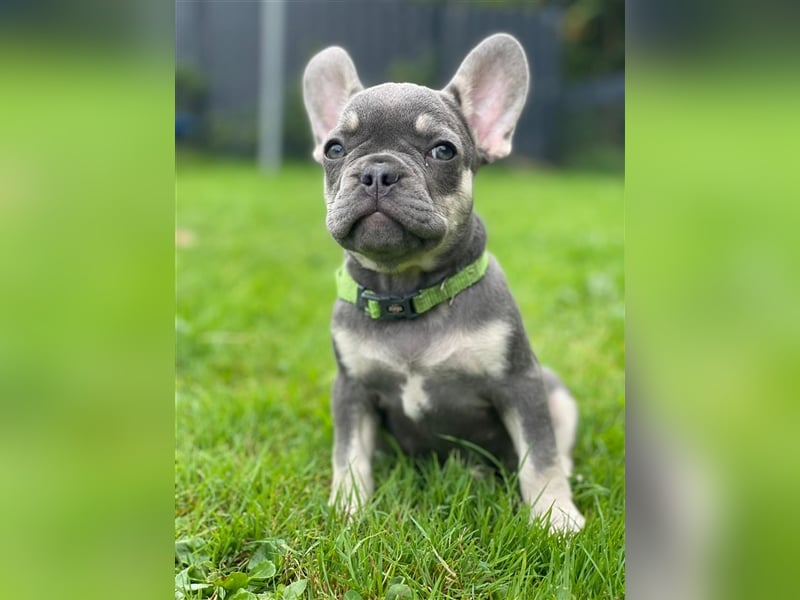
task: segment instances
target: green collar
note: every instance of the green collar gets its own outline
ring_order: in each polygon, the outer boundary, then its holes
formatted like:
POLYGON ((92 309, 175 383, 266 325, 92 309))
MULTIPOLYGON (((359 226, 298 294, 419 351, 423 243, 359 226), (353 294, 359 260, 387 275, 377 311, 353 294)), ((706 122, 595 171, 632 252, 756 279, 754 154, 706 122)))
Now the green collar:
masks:
POLYGON ((373 319, 413 319, 441 303, 452 298, 481 279, 486 272, 489 262, 489 254, 485 250, 480 258, 455 274, 445 279, 436 285, 399 296, 377 294, 358 284, 348 273, 344 264, 336 272, 337 291, 338 297, 362 309, 373 319))

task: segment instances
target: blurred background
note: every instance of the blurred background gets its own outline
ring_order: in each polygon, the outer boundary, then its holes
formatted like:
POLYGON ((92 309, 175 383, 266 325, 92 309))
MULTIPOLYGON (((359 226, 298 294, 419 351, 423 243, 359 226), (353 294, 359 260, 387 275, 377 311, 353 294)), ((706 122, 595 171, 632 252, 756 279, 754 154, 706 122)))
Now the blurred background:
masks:
MULTIPOLYGON (((599 518, 568 569, 599 576, 575 579, 539 555, 540 545, 520 540, 527 564, 549 564, 545 584, 538 569, 491 568, 488 577, 500 596, 521 597, 508 587, 501 593, 498 581, 517 573, 543 597, 618 598, 624 595, 625 455, 624 290, 623 256, 624 48, 624 6, 622 1, 435 2, 426 0, 341 1, 177 2, 175 16, 176 253, 175 381, 175 534, 177 540, 214 533, 208 548, 220 573, 241 563, 240 544, 279 534, 304 554, 299 568, 283 569, 276 582, 291 586, 307 576, 316 598, 338 598, 359 587, 370 598, 388 597, 369 583, 377 573, 366 563, 360 573, 339 560, 313 559, 309 538, 330 538, 310 512, 324 505, 332 434, 329 399, 336 368, 329 337, 334 271, 341 265, 342 253, 324 226, 321 167, 311 160, 312 142, 301 93, 303 70, 313 55, 332 44, 348 50, 365 87, 388 81, 409 81, 439 90, 450 81, 464 57, 484 38, 499 31, 514 35, 524 46, 532 71, 531 91, 515 131, 511 157, 480 172, 474 183, 476 206, 490 235, 490 251, 500 261, 540 360, 559 372, 581 403, 581 432, 576 444, 576 502, 599 518), (215 507, 239 507, 242 495, 255 500, 259 507, 227 509, 244 517, 241 528, 215 507), (256 472, 251 485, 239 478, 256 472), (226 482, 220 490, 212 490, 214 480, 226 482)), ((401 572, 418 597, 490 597, 495 591, 460 582, 461 591, 425 588, 415 559, 401 572)), ((408 548, 428 547, 414 519, 394 526, 408 548)), ((206 580, 180 561, 176 565, 176 592, 206 580)), ((360 528, 357 540, 384 539, 360 528)), ((482 548, 494 545, 487 532, 482 548)), ((476 564, 463 572, 483 573, 476 564)))
MULTIPOLYGON (((299 104, 290 102, 302 64, 314 51, 330 43, 347 44, 367 85, 388 76, 370 61, 409 55, 411 63, 425 58, 423 34, 436 26, 409 25, 410 14, 440 12, 439 28, 460 15, 481 12, 487 31, 503 29, 520 37, 534 63, 535 90, 524 114, 534 118, 545 58, 528 36, 520 14, 555 14, 550 31, 559 74, 558 136, 546 160, 528 152, 529 132, 515 138, 516 154, 565 165, 620 164, 622 123, 603 116, 622 113, 619 86, 607 102, 576 101, 608 96, 576 92, 623 71, 623 2, 398 3, 401 20, 362 2, 263 4, 283 11, 277 33, 264 37, 258 2, 69 2, 0 2, 4 119, 0 120, 0 272, 4 286, 0 297, 1 467, 7 492, 0 507, 0 555, 5 594, 17 598, 152 598, 168 595, 173 586, 174 372, 175 163, 173 141, 225 155, 258 156, 258 104, 218 77, 246 75, 259 94, 260 69, 280 69, 279 85, 263 89, 281 99, 280 148, 287 149, 289 127, 307 136, 299 104), (214 105, 249 116, 251 128, 213 137, 232 128, 214 116, 214 105), (405 39, 390 51, 357 44, 369 34, 388 44, 387 28, 408 26, 405 39), (321 30, 290 56, 303 19, 321 30), (279 39, 283 61, 261 62, 261 45, 279 39), (348 14, 344 29, 331 13, 348 14), (13 17, 15 12, 29 14, 28 25, 13 17)), ((703 577, 726 588, 720 598, 790 598, 796 594, 800 488, 795 477, 798 455, 796 384, 800 334, 797 233, 800 187, 796 166, 798 153, 797 2, 702 2, 642 0, 628 6, 626 85, 626 304, 635 321, 638 413, 659 413, 627 424, 628 456, 641 456, 641 440, 676 433, 689 463, 710 460, 708 479, 730 477, 738 486, 723 491, 732 517, 711 537, 736 559, 715 568, 695 563, 703 577)), ((682 581, 656 551, 672 521, 655 533, 640 522, 627 530, 633 545, 626 579, 652 594, 659 591, 645 562, 662 571, 658 581, 682 581)), ((639 503, 656 511, 645 516, 656 525, 667 496, 657 487, 650 496, 628 498, 629 514, 639 503)), ((435 82, 442 85, 450 76, 443 56, 457 56, 454 39, 441 37, 435 82)), ((663 472, 647 464, 629 470, 626 483, 640 489, 642 474, 663 472)), ((673 553, 685 561, 694 541, 678 541, 673 553)), ((232 178, 221 181, 215 193, 226 199, 233 187, 232 178)), ((309 157, 311 147, 296 140, 298 156, 309 157)), ((425 80, 401 71, 392 78, 425 80)))
POLYGON ((504 31, 516 36, 527 50, 532 72, 532 92, 515 134, 514 161, 622 170, 624 135, 624 0, 514 0, 486 3, 421 0, 347 0, 340 2, 176 2, 176 136, 178 144, 225 155, 258 157, 263 167, 278 167, 283 160, 310 159, 311 139, 301 96, 302 71, 312 55, 328 45, 341 45, 351 53, 365 87, 386 81, 410 81, 438 89, 446 84, 467 52, 488 34, 504 31))

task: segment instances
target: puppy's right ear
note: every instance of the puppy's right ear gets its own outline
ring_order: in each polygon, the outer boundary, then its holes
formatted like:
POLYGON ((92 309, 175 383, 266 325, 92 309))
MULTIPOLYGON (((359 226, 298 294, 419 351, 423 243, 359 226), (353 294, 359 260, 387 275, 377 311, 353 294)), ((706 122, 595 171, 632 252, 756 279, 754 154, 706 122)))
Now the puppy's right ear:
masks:
POLYGON ((333 46, 321 51, 312 58, 305 70, 303 80, 304 103, 309 116, 315 147, 312 155, 318 163, 322 161, 322 145, 337 124, 343 109, 350 97, 363 89, 352 60, 344 49, 333 46))

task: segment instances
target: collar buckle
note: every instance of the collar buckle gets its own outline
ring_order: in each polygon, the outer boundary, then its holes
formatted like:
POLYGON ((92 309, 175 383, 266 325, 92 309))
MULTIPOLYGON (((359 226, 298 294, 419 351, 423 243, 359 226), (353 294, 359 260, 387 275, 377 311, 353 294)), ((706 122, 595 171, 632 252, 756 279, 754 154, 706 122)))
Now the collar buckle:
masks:
POLYGON ((415 297, 419 295, 418 290, 406 295, 401 296, 377 294, 367 290, 359 285, 356 304, 358 308, 367 312, 374 318, 381 319, 413 319, 420 315, 415 309, 412 302, 415 297))

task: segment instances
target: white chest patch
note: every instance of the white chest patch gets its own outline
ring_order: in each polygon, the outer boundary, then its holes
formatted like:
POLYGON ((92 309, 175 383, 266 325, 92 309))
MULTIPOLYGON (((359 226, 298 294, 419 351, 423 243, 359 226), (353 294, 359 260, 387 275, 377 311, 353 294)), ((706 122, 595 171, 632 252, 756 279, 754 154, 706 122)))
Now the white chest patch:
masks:
POLYGON ((410 419, 417 421, 421 419, 430 405, 430 401, 423 388, 424 380, 420 375, 409 375, 403 387, 401 394, 403 411, 410 419))
POLYGON ((377 370, 386 370, 406 376, 414 374, 427 375, 439 368, 458 371, 468 375, 501 377, 506 370, 508 342, 512 329, 510 324, 497 319, 474 329, 459 329, 448 331, 436 336, 432 335, 420 340, 406 339, 402 336, 380 340, 375 337, 362 337, 345 328, 334 328, 333 335, 340 357, 347 371, 354 377, 361 377, 377 370))

